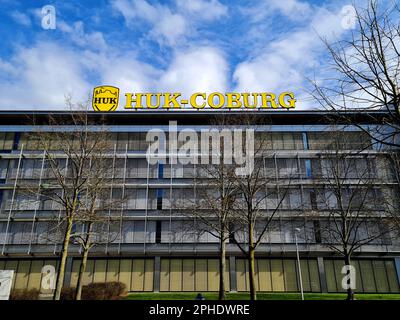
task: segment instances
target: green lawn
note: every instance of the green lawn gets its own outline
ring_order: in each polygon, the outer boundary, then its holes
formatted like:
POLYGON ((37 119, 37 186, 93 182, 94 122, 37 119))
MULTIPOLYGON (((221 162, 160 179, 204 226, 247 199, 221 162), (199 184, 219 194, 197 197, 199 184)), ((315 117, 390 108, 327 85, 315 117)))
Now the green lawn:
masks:
MULTIPOLYGON (((187 292, 183 293, 132 293, 125 297, 126 300, 194 300, 198 292, 187 292)), ((300 300, 301 298, 300 293, 258 293, 257 296, 258 300, 300 300)), ((305 300, 345 300, 346 296, 345 294, 341 294, 331 293, 327 294, 317 293, 305 293, 305 300)), ((400 294, 356 294, 356 300, 400 300, 400 294)), ((227 293, 227 300, 249 300, 249 293, 227 293)), ((218 296, 218 293, 203 293, 206 300, 217 300, 218 296)))

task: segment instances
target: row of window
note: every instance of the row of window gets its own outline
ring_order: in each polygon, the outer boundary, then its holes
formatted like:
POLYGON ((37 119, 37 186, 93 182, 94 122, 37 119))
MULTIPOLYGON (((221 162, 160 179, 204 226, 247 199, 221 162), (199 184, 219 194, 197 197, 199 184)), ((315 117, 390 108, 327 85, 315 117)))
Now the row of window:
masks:
MULTIPOLYGON (((173 259, 162 258, 161 262, 160 283, 160 291, 192 291, 201 292, 218 290, 219 277, 218 260, 197 258, 173 259)), ((83 278, 83 284, 85 285, 95 282, 106 282, 119 281, 125 284, 127 291, 153 291, 154 285, 154 259, 89 259, 83 278)), ((394 261, 390 259, 358 259, 350 262, 356 269, 355 293, 399 293, 399 284, 394 261)), ((297 263, 295 259, 256 259, 255 267, 256 291, 275 292, 298 292, 300 288, 297 263)), ((9 260, 0 260, 0 269, 14 270, 15 274, 12 285, 13 289, 38 289, 43 293, 50 293, 52 290, 47 290, 40 285, 43 275, 41 271, 43 266, 48 265, 57 266, 57 260, 45 260, 41 259, 29 260, 9 260)), ((302 285, 305 292, 321 292, 321 287, 317 259, 300 259, 302 285)), ((344 261, 338 260, 324 259, 325 272, 328 292, 344 292, 341 284, 343 277, 341 270, 344 261)), ((236 289, 241 292, 249 290, 249 279, 248 264, 245 259, 236 259, 236 289)), ((80 262, 79 258, 73 260, 70 287, 76 286, 80 262)), ((226 289, 230 289, 229 264, 227 259, 225 275, 226 289)))
MULTIPOLYGON (((300 288, 298 273, 298 268, 296 260, 292 259, 256 259, 255 264, 255 283, 257 291, 278 292, 298 292, 300 288)), ((306 292, 321 292, 317 260, 315 259, 311 259, 309 260, 301 260, 301 270, 303 290, 306 292)), ((249 291, 249 272, 248 261, 244 259, 236 259, 236 266, 237 288, 238 291, 249 291)))
MULTIPOLYGON (((387 293, 395 293, 399 292, 399 284, 396 269, 393 260, 385 260, 355 259, 350 263, 355 269, 355 292, 361 292, 370 293, 374 292, 387 293)), ((342 286, 342 280, 344 276, 341 271, 344 264, 343 260, 332 260, 324 259, 324 261, 328 292, 345 292, 342 286)))
MULTIPOLYGON (((263 173, 268 180, 272 180, 276 178, 320 178, 339 177, 345 179, 357 179, 378 178, 393 180, 395 175, 388 162, 382 156, 378 161, 373 158, 359 157, 342 160, 322 158, 307 159, 285 158, 274 158, 265 158, 263 162, 255 163, 264 167, 263 173)), ((105 164, 109 169, 105 173, 109 178, 120 179, 125 179, 126 184, 132 181, 130 179, 156 179, 208 177, 212 177, 213 167, 197 166, 192 164, 186 165, 165 163, 156 165, 148 163, 146 159, 121 158, 115 159, 110 158, 106 160, 105 164)), ((49 162, 41 159, 23 159, 20 164, 20 168, 18 170, 18 159, 0 159, 0 178, 5 182, 15 179, 18 172, 18 179, 22 180, 29 179, 40 179, 44 180, 54 178, 49 162)), ((60 168, 65 168, 65 160, 60 160, 60 168)), ((71 173, 65 175, 73 175, 71 173)))
MULTIPOLYGON (((388 259, 382 260, 358 259, 350 262, 356 268, 355 279, 355 293, 370 293, 374 292, 385 293, 398 293, 400 289, 394 261, 388 259)), ((299 283, 298 270, 295 260, 287 259, 257 259, 255 264, 256 268, 256 288, 260 291, 299 291, 300 287, 299 283)), ((328 292, 345 292, 342 286, 342 282, 344 275, 340 272, 344 264, 343 260, 324 259, 325 274, 327 283, 328 292)), ((320 292, 320 281, 318 271, 317 261, 312 259, 307 260, 301 260, 301 272, 304 291, 313 292, 320 292)), ((247 261, 243 259, 237 259, 236 263, 238 291, 249 291, 248 268, 247 261)))
MULTIPOLYGON (((123 221, 121 226, 119 221, 107 223, 98 223, 93 231, 93 239, 99 243, 185 243, 218 243, 219 239, 205 230, 209 228, 194 220, 152 221, 134 220, 136 221, 123 221)), ((299 219, 295 220, 278 220, 272 221, 262 239, 262 243, 278 244, 283 243, 295 243, 296 235, 298 242, 311 244, 316 243, 328 244, 333 243, 340 243, 340 239, 337 239, 333 222, 314 220, 306 221, 299 219)), ((11 222, 7 231, 7 222, 0 222, 0 244, 30 244, 54 244, 61 241, 63 229, 55 222, 11 222)), ((364 221, 358 226, 357 234, 350 235, 350 239, 360 239, 377 238, 369 243, 377 245, 391 244, 390 234, 383 223, 372 221, 364 221)), ((239 243, 245 243, 248 239, 246 231, 238 230, 232 225, 232 234, 229 242, 234 243, 233 236, 239 243)), ((73 232, 84 232, 83 225, 76 225, 73 232)), ((256 230, 255 236, 259 237, 263 225, 256 230)))
MULTIPOLYGON (((94 282, 108 282, 119 281, 125 284, 127 291, 153 291, 154 259, 89 259, 82 280, 84 286, 94 282)), ((37 289, 44 294, 48 294, 53 291, 41 285, 43 275, 42 271, 42 267, 52 265, 57 270, 58 260, 45 260, 41 259, 29 260, 14 260, 8 259, 6 260, 0 260, 0 270, 14 270, 15 274, 12 286, 15 289, 37 289)), ((74 259, 72 269, 70 287, 76 287, 80 263, 80 259, 74 259)))
MULTIPOLYGON (((333 137, 331 132, 298 132, 294 133, 288 132, 264 132, 260 133, 256 133, 256 143, 262 143, 263 147, 268 150, 321 150, 337 148, 346 149, 355 149, 359 150, 370 147, 370 139, 367 133, 359 132, 338 132, 339 137, 333 137), (339 139, 340 145, 335 145, 339 139)), ((37 136, 33 133, 22 133, 0 132, 0 150, 5 150, 20 149, 24 144, 24 149, 28 151, 36 151, 41 149, 41 144, 37 136)), ((109 138, 113 143, 118 151, 132 150, 137 151, 147 151, 146 132, 130 132, 128 133, 108 133, 109 138)), ((52 140, 49 145, 50 150, 56 150, 60 149, 61 142, 56 140, 52 140)), ((185 142, 178 142, 178 147, 184 143, 185 142)), ((168 142, 168 133, 166 136, 168 142)))
MULTIPOLYGON (((365 188, 344 186, 339 196, 336 189, 323 186, 319 188, 306 188, 292 187, 288 189, 267 187, 255 194, 255 209, 260 210, 330 210, 342 207, 354 210, 370 211, 381 211, 388 207, 393 208, 397 206, 396 190, 389 188, 369 187, 365 188)), ((197 188, 196 190, 187 188, 183 189, 171 188, 115 188, 105 190, 96 202, 96 207, 105 214, 120 214, 120 210, 194 210, 195 208, 212 209, 221 199, 219 192, 211 189, 197 188)), ((0 216, 17 215, 26 211, 58 211, 64 208, 60 203, 53 199, 61 192, 57 190, 48 190, 39 196, 30 191, 18 190, 14 193, 11 189, 4 190, 0 189, 0 216)), ((80 207, 91 206, 90 202, 83 193, 80 198, 80 207)))

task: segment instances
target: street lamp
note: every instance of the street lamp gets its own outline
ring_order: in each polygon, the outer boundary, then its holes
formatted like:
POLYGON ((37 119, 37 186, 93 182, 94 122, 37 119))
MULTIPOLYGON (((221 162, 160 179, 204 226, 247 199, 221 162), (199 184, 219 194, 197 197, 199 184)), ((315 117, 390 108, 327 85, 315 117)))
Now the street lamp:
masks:
POLYGON ((302 280, 301 269, 299 254, 298 243, 297 237, 297 233, 300 233, 300 228, 295 228, 295 236, 296 250, 297 258, 298 268, 299 278, 301 294, 302 300, 304 300, 304 296, 302 280))

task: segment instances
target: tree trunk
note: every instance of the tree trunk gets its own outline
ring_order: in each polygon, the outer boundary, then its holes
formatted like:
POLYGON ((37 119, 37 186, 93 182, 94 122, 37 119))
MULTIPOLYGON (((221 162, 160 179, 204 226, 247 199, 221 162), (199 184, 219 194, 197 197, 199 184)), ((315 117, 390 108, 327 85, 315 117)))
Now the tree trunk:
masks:
POLYGON ((250 300, 255 300, 257 299, 256 295, 255 278, 255 251, 253 247, 249 248, 248 262, 249 264, 249 276, 250 296, 250 300))
POLYGON ((222 238, 220 242, 220 248, 219 267, 219 300, 225 300, 226 297, 225 292, 225 276, 226 256, 226 240, 222 238))
MULTIPOLYGON (((347 290, 347 296, 346 300, 354 300, 354 293, 353 289, 349 286, 349 288, 347 290)), ((344 261, 345 259, 345 264, 346 266, 350 266, 350 256, 347 252, 347 249, 345 252, 344 261)), ((350 270, 348 270, 347 273, 348 276, 350 274, 350 270)))
POLYGON ((61 258, 57 280, 55 293, 54 296, 54 300, 60 300, 61 296, 61 291, 62 291, 65 273, 66 261, 68 253, 68 250, 71 233, 73 224, 73 221, 70 217, 67 221, 67 225, 64 237, 61 255, 61 258))
POLYGON ((248 226, 249 233, 248 236, 248 256, 249 276, 250 298, 250 300, 255 300, 257 299, 256 295, 255 278, 255 251, 253 235, 254 226, 251 222, 248 226))
POLYGON ((83 276, 86 270, 87 260, 89 251, 89 247, 85 246, 84 249, 82 260, 80 267, 79 272, 77 283, 75 299, 77 300, 81 300, 82 291, 83 283, 83 276))
POLYGON ((86 235, 83 245, 83 252, 82 261, 80 267, 77 284, 76 291, 75 299, 77 300, 81 300, 81 299, 83 284, 82 279, 83 281, 83 276, 86 270, 87 261, 89 252, 91 247, 91 235, 93 223, 91 220, 88 224, 87 228, 86 235))

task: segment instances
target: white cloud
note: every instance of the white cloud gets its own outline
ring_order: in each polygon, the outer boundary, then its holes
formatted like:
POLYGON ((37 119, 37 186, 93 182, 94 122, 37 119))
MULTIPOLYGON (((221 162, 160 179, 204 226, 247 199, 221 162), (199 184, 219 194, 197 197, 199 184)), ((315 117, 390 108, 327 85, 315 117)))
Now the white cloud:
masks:
POLYGON ((206 47, 193 49, 176 53, 170 65, 164 70, 160 70, 138 60, 134 52, 125 52, 114 54, 106 50, 102 52, 86 50, 76 50, 54 43, 40 42, 31 47, 19 47, 14 56, 7 61, 0 60, 0 94, 2 98, 0 102, 0 109, 65 109, 64 99, 66 95, 71 95, 74 102, 81 102, 86 101, 94 87, 100 85, 114 85, 121 89, 120 108, 124 107, 124 92, 154 92, 158 90, 165 92, 181 92, 185 95, 196 91, 225 91, 228 86, 228 66, 222 53, 214 48, 206 47))
POLYGON ((99 69, 99 83, 94 83, 93 87, 99 85, 110 85, 118 87, 120 90, 119 109, 122 109, 125 104, 125 93, 130 92, 154 92, 155 90, 157 79, 160 77, 161 71, 149 65, 137 60, 133 54, 126 54, 115 56, 100 56, 97 54, 90 53, 86 55, 86 57, 94 67, 99 69))
POLYGON ((220 18, 227 13, 227 8, 216 0, 196 0, 190 1, 176 0, 176 8, 161 4, 152 4, 145 0, 112 0, 111 4, 115 11, 122 14, 128 27, 135 28, 143 21, 150 24, 151 28, 148 34, 160 44, 164 45, 175 46, 187 36, 195 33, 197 24, 203 21, 208 21, 220 18))
MULTIPOLYGON (((295 91, 298 96, 303 95, 303 91, 307 81, 306 77, 312 75, 313 70, 324 67, 319 65, 321 56, 325 51, 320 37, 331 39, 336 36, 340 36, 345 30, 341 28, 340 21, 340 15, 334 12, 331 12, 324 8, 318 8, 313 13, 313 18, 307 26, 291 33, 286 34, 266 45, 261 53, 252 59, 238 64, 234 71, 233 78, 236 83, 236 90, 241 91, 259 90, 275 92, 290 91, 295 91)), ((304 107, 301 102, 297 105, 304 107)))
POLYGON ((186 14, 191 14, 195 16, 195 18, 205 20, 211 20, 218 19, 227 14, 228 10, 226 6, 222 5, 218 0, 212 0, 208 1, 202 0, 193 0, 189 1, 185 0, 176 0, 176 4, 179 10, 184 12, 186 14))
POLYGON ((102 33, 97 31, 89 33, 85 31, 84 23, 81 21, 73 22, 72 26, 67 24, 65 21, 60 21, 57 25, 60 30, 70 35, 72 40, 75 44, 79 46, 93 49, 99 51, 105 50, 108 47, 102 33))
POLYGON ((160 39, 159 42, 163 43, 165 40, 167 45, 176 45, 180 39, 184 36, 185 32, 188 28, 186 21, 182 16, 178 14, 174 14, 167 10, 165 13, 162 13, 162 17, 156 22, 154 27, 151 33, 156 39, 160 39))
POLYGON ((228 86, 228 65, 224 57, 221 52, 214 48, 207 47, 195 48, 185 52, 177 53, 173 61, 163 75, 162 75, 158 84, 158 90, 169 92, 181 92, 186 95, 196 92, 211 92, 218 91, 225 92, 228 86))
POLYGON ((15 22, 16 22, 21 25, 25 26, 29 26, 31 25, 31 21, 30 17, 26 14, 18 11, 13 11, 12 13, 11 11, 11 16, 15 22))
POLYGON ((308 20, 312 13, 312 6, 308 3, 303 1, 297 0, 262 0, 258 1, 256 5, 249 7, 242 7, 241 10, 254 22, 264 23, 267 18, 276 15, 278 12, 291 20, 308 20))
POLYGON ((90 89, 88 82, 83 79, 85 78, 79 63, 79 57, 72 51, 53 44, 45 43, 39 43, 36 47, 28 48, 20 48, 16 54, 8 64, 8 72, 2 75, 2 84, 0 91, 2 98, 0 103, 2 108, 20 109, 45 108, 54 107, 58 108, 64 106, 64 94, 72 94, 74 98, 83 99, 86 93, 90 89))
POLYGON ((146 91, 154 87, 154 82, 158 75, 156 69, 137 60, 134 55, 128 52, 121 55, 112 55, 105 52, 83 51, 78 51, 53 43, 41 42, 30 48, 20 47, 12 58, 8 61, 0 61, 0 80, 2 84, 0 91, 2 98, 0 102, 0 109, 65 109, 64 101, 66 95, 71 95, 74 102, 81 102, 86 101, 94 86, 105 84, 115 85, 121 87, 121 92, 132 91, 146 91))
POLYGON ((143 20, 152 25, 152 27, 149 34, 159 42, 159 43, 174 46, 184 34, 188 28, 186 21, 184 17, 171 11, 168 6, 160 5, 161 4, 152 5, 144 0, 114 0, 112 3, 113 9, 123 15, 127 25, 132 28, 136 27, 143 20))
POLYGON ((265 5, 269 7, 272 10, 278 10, 283 14, 290 18, 294 18, 309 14, 311 13, 311 6, 307 2, 296 0, 265 0, 265 5))
MULTIPOLYGON (((261 43, 261 51, 253 51, 252 56, 232 67, 234 84, 230 80, 230 67, 223 51, 216 48, 215 42, 221 39, 208 39, 207 45, 200 45, 201 41, 192 44, 188 35, 194 31, 201 21, 220 18, 228 13, 228 9, 216 0, 197 0, 191 1, 175 0, 175 11, 169 6, 144 0, 113 0, 112 4, 115 11, 121 13, 129 27, 135 28, 144 22, 149 24, 147 36, 152 37, 160 43, 175 47, 171 52, 172 61, 163 68, 157 68, 142 62, 139 57, 140 47, 137 52, 116 50, 108 46, 101 32, 88 32, 83 22, 67 23, 61 20, 57 21, 57 26, 64 34, 69 36, 75 46, 69 47, 67 42, 62 43, 37 42, 25 47, 19 47, 12 58, 0 61, 0 93, 3 97, 0 103, 0 108, 64 108, 64 94, 72 93, 75 101, 86 99, 94 86, 105 84, 119 86, 122 92, 181 92, 185 95, 200 91, 206 92, 236 90, 241 92, 270 91, 295 91, 298 96, 305 83, 305 77, 316 68, 321 71, 320 59, 324 52, 324 48, 318 35, 332 39, 334 35, 341 36, 346 30, 341 28, 339 9, 335 13, 322 7, 311 6, 303 1, 295 0, 263 0, 261 6, 255 6, 259 11, 258 18, 271 14, 271 7, 292 19, 296 13, 308 13, 307 17, 287 33, 277 33, 274 40, 266 42, 272 38, 266 36, 254 38, 250 29, 237 29, 243 33, 241 37, 251 44, 254 39, 261 43), (179 46, 180 41, 184 39, 185 46, 179 46)), ((258 25, 266 26, 271 22, 267 19, 259 21, 258 25)), ((249 14, 249 20, 255 17, 249 14)))

